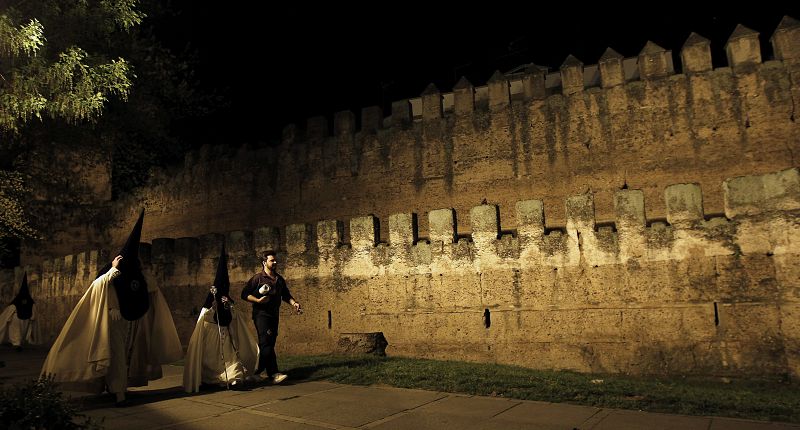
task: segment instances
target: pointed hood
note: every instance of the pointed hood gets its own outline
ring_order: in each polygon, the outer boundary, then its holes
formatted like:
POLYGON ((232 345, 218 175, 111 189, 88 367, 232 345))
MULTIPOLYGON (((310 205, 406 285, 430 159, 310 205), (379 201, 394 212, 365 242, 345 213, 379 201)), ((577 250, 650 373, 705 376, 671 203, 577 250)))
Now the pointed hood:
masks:
MULTIPOLYGON (((127 240, 117 255, 123 256, 117 268, 121 273, 112 281, 117 293, 121 314, 127 320, 136 320, 142 317, 149 308, 149 296, 146 281, 142 272, 141 263, 139 259, 139 245, 143 223, 144 211, 143 209, 127 240)), ((101 271, 100 275, 108 271, 110 263, 105 270, 101 271)))
MULTIPOLYGON (((112 260, 118 255, 122 255, 123 259, 120 263, 118 269, 121 271, 133 265, 136 270, 141 270, 141 264, 139 258, 139 245, 143 223, 144 209, 142 209, 136 223, 129 235, 125 243, 120 250, 120 251, 112 255, 112 260)), ((110 270, 112 266, 111 261, 101 268, 97 275, 98 278, 110 270)))
POLYGON ((228 326, 232 319, 232 315, 230 309, 232 302, 229 292, 230 288, 230 284, 227 266, 227 256, 225 250, 224 242, 221 250, 213 286, 217 289, 216 296, 216 303, 214 303, 215 296, 209 292, 202 307, 210 309, 215 306, 220 319, 215 318, 221 326, 228 326), (224 295, 229 300, 229 304, 223 304, 221 300, 224 295))
POLYGON ((32 308, 34 303, 35 303, 30 294, 27 281, 27 275, 25 272, 19 291, 14 299, 13 298, 12 304, 16 307, 17 317, 22 320, 26 320, 32 318, 32 308))
POLYGON ((139 246, 143 222, 144 211, 142 208, 138 219, 131 232, 127 240, 117 255, 122 255, 123 259, 120 263, 120 267, 118 267, 121 271, 126 268, 133 267, 139 270, 141 265, 139 258, 139 246))

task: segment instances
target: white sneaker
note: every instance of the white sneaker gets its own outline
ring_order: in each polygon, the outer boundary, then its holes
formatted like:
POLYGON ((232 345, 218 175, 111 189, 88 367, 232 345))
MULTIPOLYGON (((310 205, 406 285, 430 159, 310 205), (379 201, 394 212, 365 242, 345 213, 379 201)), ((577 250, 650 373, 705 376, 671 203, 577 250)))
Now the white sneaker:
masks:
POLYGON ((279 384, 285 381, 288 377, 287 375, 281 373, 277 373, 272 376, 273 385, 274 384, 279 384))

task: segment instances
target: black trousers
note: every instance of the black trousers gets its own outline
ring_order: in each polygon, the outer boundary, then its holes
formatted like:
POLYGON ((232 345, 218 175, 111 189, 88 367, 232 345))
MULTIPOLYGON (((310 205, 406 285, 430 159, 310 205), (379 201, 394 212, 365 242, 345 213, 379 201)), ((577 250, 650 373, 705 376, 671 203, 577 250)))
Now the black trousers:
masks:
POLYGON ((279 320, 277 317, 270 316, 263 312, 258 312, 253 314, 253 318, 258 336, 258 345, 260 350, 257 368, 254 373, 259 373, 265 370, 268 376, 278 373, 277 361, 274 347, 277 340, 279 320))

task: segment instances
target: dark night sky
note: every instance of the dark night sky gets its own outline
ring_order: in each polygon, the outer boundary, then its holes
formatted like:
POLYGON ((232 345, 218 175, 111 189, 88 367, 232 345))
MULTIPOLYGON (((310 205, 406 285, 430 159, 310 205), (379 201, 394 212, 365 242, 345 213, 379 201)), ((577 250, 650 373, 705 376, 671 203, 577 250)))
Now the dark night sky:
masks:
POLYGON ((759 32, 765 61, 772 55, 768 40, 784 14, 800 19, 800 6, 780 6, 759 3, 758 9, 748 8, 718 12, 690 12, 671 3, 658 2, 647 7, 653 11, 639 12, 639 8, 626 8, 624 13, 606 8, 581 12, 573 1, 568 8, 523 6, 487 3, 486 9, 468 9, 463 6, 414 6, 406 2, 381 2, 379 6, 345 6, 337 2, 332 5, 274 5, 247 3, 248 9, 220 7, 221 3, 175 0, 183 12, 169 24, 168 36, 175 45, 189 43, 198 52, 201 62, 198 74, 204 86, 222 92, 230 101, 230 107, 200 127, 199 135, 228 144, 277 140, 285 123, 303 125, 309 116, 324 115, 331 119, 336 111, 349 109, 358 114, 363 106, 381 105, 388 116, 391 101, 418 96, 431 81, 443 92, 449 92, 462 74, 476 85, 484 85, 494 70, 506 71, 526 63, 535 63, 556 70, 570 53, 587 64, 595 64, 608 46, 627 57, 636 56, 648 39, 673 52, 677 69, 680 49, 692 30, 711 40, 715 67, 727 65, 723 45, 738 22, 759 32))

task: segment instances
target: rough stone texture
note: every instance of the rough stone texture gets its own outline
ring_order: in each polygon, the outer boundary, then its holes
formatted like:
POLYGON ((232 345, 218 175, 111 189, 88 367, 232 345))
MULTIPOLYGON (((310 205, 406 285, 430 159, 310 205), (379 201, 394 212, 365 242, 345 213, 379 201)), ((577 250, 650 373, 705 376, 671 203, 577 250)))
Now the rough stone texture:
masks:
POLYGON ((416 225, 417 223, 415 214, 407 213, 405 214, 394 214, 389 216, 389 240, 390 244, 399 245, 410 245, 416 242, 416 225))
POLYGON ((377 219, 374 216, 370 216, 354 218, 350 220, 350 229, 351 243, 354 249, 369 249, 375 247, 378 239, 377 235, 378 229, 377 219))
POLYGON ((671 224, 689 224, 703 220, 703 207, 702 194, 700 188, 697 184, 678 184, 669 186, 665 190, 665 195, 667 210, 667 221, 671 224))
MULTIPOLYGON (((106 217, 113 225, 103 231, 70 214, 50 249, 24 247, 23 257, 46 334, 52 339, 89 282, 126 236, 141 206, 147 210, 142 240, 152 242, 148 266, 169 301, 185 343, 213 271, 221 240, 230 245, 232 294, 259 268, 255 250, 279 248, 288 285, 308 310, 302 315, 285 314, 279 347, 296 353, 324 353, 334 349, 340 333, 383 332, 392 342, 388 354, 510 363, 532 367, 634 373, 800 375, 798 242, 800 237, 800 189, 795 154, 800 153, 800 129, 794 113, 800 99, 800 64, 792 59, 798 33, 791 22, 775 37, 783 59, 761 62, 757 33, 737 28, 726 48, 731 66, 710 70, 704 40, 695 38, 683 46, 684 74, 673 75, 664 49, 648 45, 641 54, 653 64, 641 65, 648 76, 620 76, 620 58, 612 52, 599 65, 603 88, 588 86, 583 71, 595 70, 572 57, 546 79, 562 85, 545 86, 541 69, 521 76, 498 77, 490 85, 473 87, 467 81, 452 94, 429 88, 422 97, 393 103, 391 117, 353 131, 351 113, 339 114, 330 137, 327 118, 310 118, 305 132, 288 125, 279 148, 208 146, 187 155, 183 168, 161 173, 135 195, 115 203, 106 217), (483 317, 488 309, 493 324, 485 328, 483 317)), ((2 298, 19 285, 20 271, 2 278, 2 298)))
MULTIPOLYGON (((451 207, 464 217, 459 233, 469 233, 468 210, 486 199, 502 208, 512 208, 517 200, 543 200, 548 226, 565 226, 565 213, 557 209, 568 196, 586 193, 590 188, 600 221, 614 218, 614 195, 622 186, 643 191, 648 219, 665 218, 666 202, 661 199, 665 186, 678 183, 697 183, 704 191, 704 209, 712 215, 726 212, 719 184, 731 177, 758 175, 794 167, 793 155, 800 150, 797 123, 789 120, 794 108, 791 68, 780 62, 766 62, 747 75, 732 75, 726 68, 581 92, 566 99, 558 94, 546 99, 512 103, 506 111, 489 113, 477 95, 474 113, 434 120, 425 128, 418 120, 381 130, 380 133, 355 133, 351 151, 340 152, 328 162, 320 144, 298 139, 276 149, 253 148, 241 154, 213 147, 188 158, 182 174, 160 177, 137 195, 120 203, 110 218, 119 226, 108 230, 111 241, 97 241, 97 245, 122 242, 138 207, 146 207, 144 238, 197 236, 211 232, 254 230, 266 225, 314 223, 322 219, 344 219, 372 212, 381 220, 394 213, 414 212, 422 214, 439 207, 451 207), (271 193, 274 204, 251 208, 254 194, 271 193), (349 154, 343 165, 354 166, 344 175, 324 168, 342 162, 338 154, 349 154)), ((501 225, 517 226, 515 210, 501 211, 501 225)), ((428 218, 421 215, 419 236, 428 237, 428 218)), ((84 244, 52 256, 80 252, 88 247, 84 244)), ((71 243, 66 237, 53 248, 62 249, 71 243)), ((381 236, 388 237, 388 226, 382 225, 381 236)), ((102 237, 75 231, 80 237, 102 237)), ((36 263, 32 255, 23 264, 36 263)))
MULTIPOLYGON (((795 263, 800 254, 800 209, 786 209, 800 191, 777 193, 763 211, 742 213, 733 219, 688 217, 693 222, 647 223, 641 190, 621 190, 616 194, 617 230, 597 222, 591 193, 566 199, 567 234, 543 234, 540 201, 518 201, 519 237, 498 230, 496 205, 478 205, 471 210, 472 239, 451 240, 455 215, 450 209, 431 212, 431 229, 442 239, 415 243, 408 238, 416 236, 410 214, 393 215, 393 230, 401 239, 375 244, 377 219, 371 216, 350 219, 351 246, 335 246, 341 222, 319 222, 315 244, 310 240, 312 227, 302 224, 286 226, 288 259, 283 272, 294 295, 302 300, 308 312, 296 316, 285 309, 282 335, 303 341, 282 342, 284 350, 299 353, 324 353, 341 347, 342 333, 382 333, 392 341, 388 353, 433 358, 501 362, 533 367, 599 372, 775 376, 800 376, 800 271, 795 263), (484 314, 491 314, 491 325, 486 328, 484 314)), ((213 275, 216 262, 212 254, 222 237, 209 235, 200 238, 154 239, 149 270, 170 303, 182 340, 188 341, 199 304, 213 275)), ((28 268, 29 280, 47 336, 52 340, 102 260, 94 252, 47 260, 40 270, 28 268)), ((259 264, 244 247, 256 248, 247 230, 227 234, 230 245, 232 290, 234 297, 259 264)), ((683 184, 669 188, 665 200, 678 195, 670 213, 704 213, 697 189, 683 184)), ((22 278, 21 268, 12 276, 16 283, 22 278)), ((759 178, 768 183, 775 173, 759 178)))
POLYGON ((304 224, 293 224, 286 227, 286 249, 289 254, 302 254, 310 251, 312 247, 312 230, 310 225, 304 224))
POLYGON ((800 208, 800 176, 797 169, 788 169, 774 174, 738 177, 726 181, 723 185, 725 189, 725 213, 727 217, 732 218, 742 214, 749 214, 761 212, 765 209, 780 210, 791 210, 800 208))
POLYGON ((429 238, 431 242, 442 242, 445 244, 453 243, 456 236, 455 212, 451 209, 440 209, 429 212, 429 218, 430 234, 429 238))
POLYGON ((341 333, 336 345, 336 352, 342 354, 362 355, 364 354, 369 355, 386 356, 385 350, 388 345, 387 341, 382 332, 376 332, 372 333, 341 333))
POLYGON ((320 252, 330 251, 339 247, 342 243, 344 226, 342 222, 337 220, 325 220, 317 223, 317 245, 320 252))

